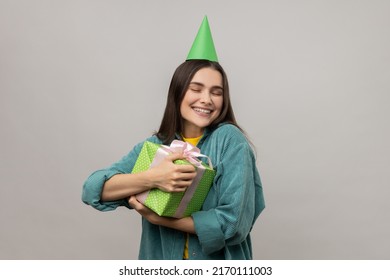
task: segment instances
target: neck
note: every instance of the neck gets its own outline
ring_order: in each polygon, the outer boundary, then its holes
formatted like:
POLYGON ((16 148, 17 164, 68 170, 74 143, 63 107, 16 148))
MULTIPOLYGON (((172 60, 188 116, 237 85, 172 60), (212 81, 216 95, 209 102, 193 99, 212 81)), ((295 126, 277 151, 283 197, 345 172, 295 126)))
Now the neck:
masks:
POLYGON ((204 132, 204 129, 199 127, 191 126, 186 126, 183 128, 182 135, 183 137, 188 138, 196 138, 202 136, 204 132))
POLYGON ((183 130, 182 135, 185 138, 197 138, 203 135, 203 131, 192 132, 184 131, 183 130))

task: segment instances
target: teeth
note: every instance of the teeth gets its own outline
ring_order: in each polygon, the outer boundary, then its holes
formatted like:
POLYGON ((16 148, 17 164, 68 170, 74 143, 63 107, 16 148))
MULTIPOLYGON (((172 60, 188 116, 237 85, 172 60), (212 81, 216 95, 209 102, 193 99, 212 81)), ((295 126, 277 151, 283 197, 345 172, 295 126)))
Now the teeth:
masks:
POLYGON ((210 114, 211 110, 204 109, 198 108, 194 108, 195 111, 203 113, 210 114))

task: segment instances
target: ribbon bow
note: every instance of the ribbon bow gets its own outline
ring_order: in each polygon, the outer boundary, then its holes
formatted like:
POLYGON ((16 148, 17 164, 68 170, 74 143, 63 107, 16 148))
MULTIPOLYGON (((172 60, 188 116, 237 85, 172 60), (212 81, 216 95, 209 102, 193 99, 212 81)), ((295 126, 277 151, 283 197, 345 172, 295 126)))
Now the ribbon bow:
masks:
POLYGON ((198 159, 198 157, 202 157, 207 158, 209 167, 213 169, 212 163, 210 158, 207 156, 200 153, 200 149, 194 146, 189 143, 178 140, 173 140, 173 141, 170 145, 170 146, 163 145, 161 146, 165 151, 175 153, 182 153, 185 159, 189 161, 192 164, 198 167, 202 165, 202 161, 198 159))

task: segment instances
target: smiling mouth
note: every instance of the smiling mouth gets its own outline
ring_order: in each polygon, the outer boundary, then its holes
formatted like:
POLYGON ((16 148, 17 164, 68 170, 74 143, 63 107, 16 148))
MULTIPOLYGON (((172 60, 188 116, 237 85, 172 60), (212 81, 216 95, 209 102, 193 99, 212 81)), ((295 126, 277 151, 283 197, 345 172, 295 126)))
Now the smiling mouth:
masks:
POLYGON ((200 113, 207 114, 211 114, 212 110, 208 109, 199 108, 195 107, 193 107, 193 110, 200 113))

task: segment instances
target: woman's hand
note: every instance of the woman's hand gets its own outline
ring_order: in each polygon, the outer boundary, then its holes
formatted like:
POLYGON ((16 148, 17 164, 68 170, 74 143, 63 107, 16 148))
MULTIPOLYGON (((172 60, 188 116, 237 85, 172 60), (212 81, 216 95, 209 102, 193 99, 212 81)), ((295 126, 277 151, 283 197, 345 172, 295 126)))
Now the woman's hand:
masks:
POLYGON ((148 170, 149 174, 154 186, 165 192, 181 192, 185 191, 187 187, 191 184, 196 175, 196 171, 195 167, 190 164, 180 165, 172 163, 178 159, 183 159, 183 155, 179 153, 175 153, 167 156, 161 163, 154 167, 148 170))
POLYGON ((158 222, 162 217, 159 216, 154 212, 145 206, 137 200, 135 196, 131 196, 128 200, 129 205, 146 219, 151 223, 154 224, 159 224, 158 222))
POLYGON ((131 196, 128 200, 129 205, 147 220, 151 223, 157 225, 163 226, 186 232, 193 234, 196 234, 194 224, 192 217, 188 217, 177 219, 175 218, 161 217, 138 201, 135 196, 131 196))
POLYGON ((129 196, 149 190, 153 188, 158 188, 163 191, 168 192, 183 192, 192 182, 196 174, 195 167, 189 164, 179 165, 174 164, 173 161, 183 158, 182 154, 176 154, 178 153, 169 155, 158 165, 143 172, 124 174, 117 174, 113 176, 105 182, 101 196, 102 201, 111 201, 128 198, 129 196))

